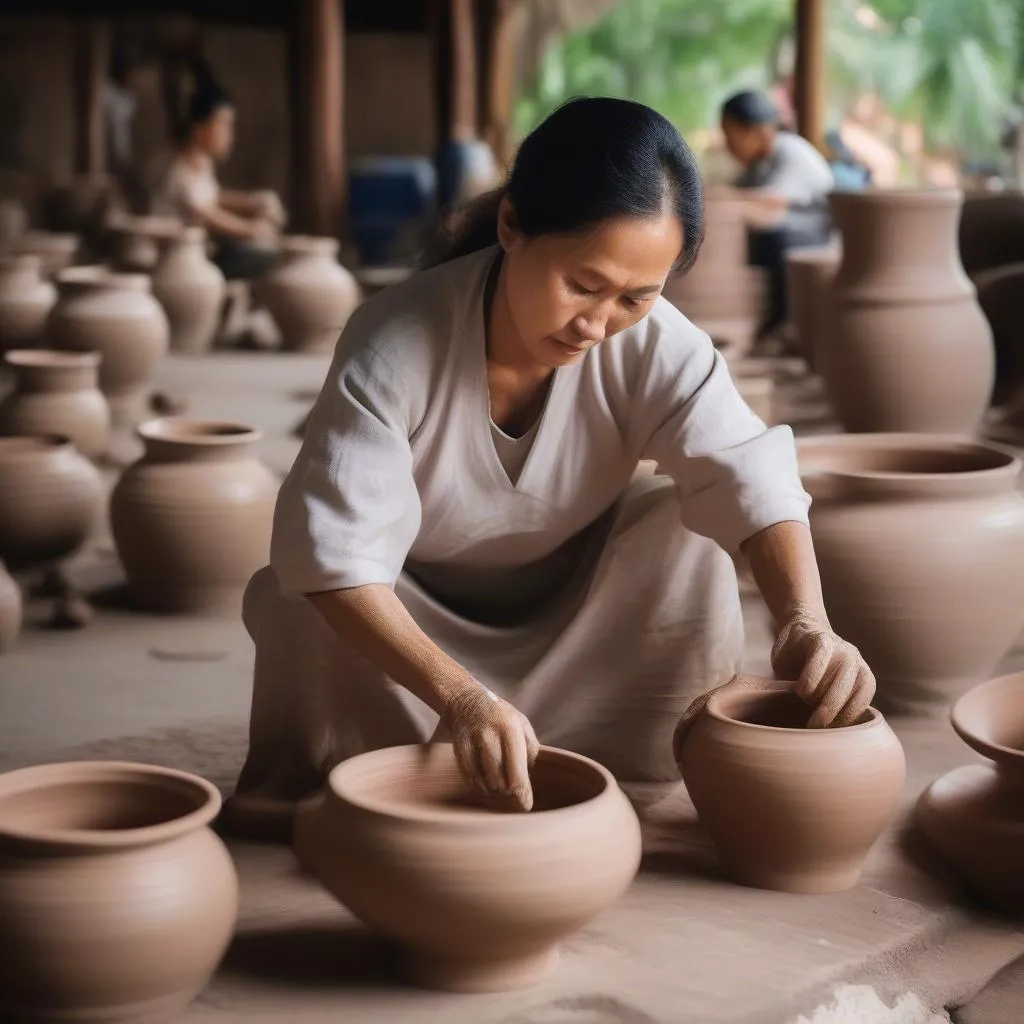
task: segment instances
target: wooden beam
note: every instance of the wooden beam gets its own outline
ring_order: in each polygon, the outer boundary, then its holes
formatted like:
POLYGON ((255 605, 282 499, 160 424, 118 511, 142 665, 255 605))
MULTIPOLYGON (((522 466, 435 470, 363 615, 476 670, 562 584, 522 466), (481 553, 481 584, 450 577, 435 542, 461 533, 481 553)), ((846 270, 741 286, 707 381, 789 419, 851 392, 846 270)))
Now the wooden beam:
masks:
POLYGON ((820 149, 824 149, 825 124, 827 105, 826 60, 826 0, 796 0, 796 57, 794 99, 799 133, 820 149))
POLYGON ((477 52, 474 0, 450 0, 450 17, 452 62, 450 71, 451 79, 451 120, 449 126, 449 139, 464 141, 476 138, 478 133, 477 52))
POLYGON ((485 104, 483 120, 483 137, 491 147, 499 161, 506 164, 512 159, 511 126, 515 100, 516 64, 525 25, 525 6, 517 0, 495 0, 490 25, 485 74, 485 104))
POLYGON ((108 73, 110 58, 110 34, 108 24, 98 19, 91 18, 76 22, 74 69, 76 116, 76 172, 95 180, 106 172, 106 129, 103 106, 103 92, 108 73))

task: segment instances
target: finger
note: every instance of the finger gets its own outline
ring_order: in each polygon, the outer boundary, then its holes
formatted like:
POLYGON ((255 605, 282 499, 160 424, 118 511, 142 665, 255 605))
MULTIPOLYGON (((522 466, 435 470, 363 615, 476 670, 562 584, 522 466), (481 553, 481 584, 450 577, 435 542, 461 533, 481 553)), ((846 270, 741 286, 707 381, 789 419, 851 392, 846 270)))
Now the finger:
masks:
POLYGON ((502 764, 503 760, 502 742, 496 730, 488 728, 478 735, 476 744, 478 756, 484 780, 489 790, 495 793, 503 793, 507 791, 502 764))
POLYGON ((874 679, 869 670, 862 666, 857 678, 857 682, 852 695, 837 715, 834 721, 833 726, 844 726, 854 724, 864 713, 870 705, 874 695, 875 689, 874 679))
POLYGON ((816 696, 818 705, 808 721, 808 728, 826 728, 832 725, 839 713, 851 698, 856 687, 860 667, 859 659, 836 658, 816 696))
POLYGON ((540 751, 540 744, 534 730, 531 722, 524 715, 522 719, 523 725, 523 730, 526 743, 528 765, 532 766, 536 761, 540 751))
POLYGON ((504 772, 507 791, 511 794, 522 811, 529 811, 534 803, 528 767, 526 738, 523 730, 517 724, 502 733, 502 746, 504 757, 504 772))
POLYGON ((459 735, 454 739, 453 746, 457 764, 463 776, 478 789, 486 791, 485 781, 482 775, 480 763, 475 746, 465 735, 459 735))
POLYGON ((835 646, 830 635, 825 633, 814 634, 809 640, 807 656, 797 681, 795 692, 799 697, 809 703, 819 703, 823 695, 823 687, 826 682, 835 650, 835 646))

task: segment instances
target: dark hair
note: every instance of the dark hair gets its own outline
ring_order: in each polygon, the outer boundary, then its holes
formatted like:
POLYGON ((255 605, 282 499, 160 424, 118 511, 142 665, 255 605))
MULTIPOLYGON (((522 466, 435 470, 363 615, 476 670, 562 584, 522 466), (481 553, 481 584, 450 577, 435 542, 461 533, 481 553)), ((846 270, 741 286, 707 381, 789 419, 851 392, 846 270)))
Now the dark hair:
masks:
POLYGON ((582 98, 568 101, 554 112, 522 142, 505 186, 454 212, 428 252, 427 265, 446 262, 497 243, 497 214, 502 198, 509 196, 520 228, 527 237, 582 231, 604 220, 615 217, 650 218, 658 215, 669 203, 684 228, 684 248, 676 267, 684 272, 694 264, 704 233, 704 198, 702 178, 695 157, 676 128, 663 115, 640 103, 610 98, 582 98))
POLYGON ((722 120, 728 119, 746 127, 766 125, 777 125, 780 119, 778 110, 770 98, 762 92, 750 90, 735 93, 726 100, 721 109, 722 120))
POLYGON ((200 81, 196 83, 196 87, 188 102, 185 114, 185 127, 189 130, 208 122, 219 109, 232 106, 231 98, 223 89, 211 82, 200 81))

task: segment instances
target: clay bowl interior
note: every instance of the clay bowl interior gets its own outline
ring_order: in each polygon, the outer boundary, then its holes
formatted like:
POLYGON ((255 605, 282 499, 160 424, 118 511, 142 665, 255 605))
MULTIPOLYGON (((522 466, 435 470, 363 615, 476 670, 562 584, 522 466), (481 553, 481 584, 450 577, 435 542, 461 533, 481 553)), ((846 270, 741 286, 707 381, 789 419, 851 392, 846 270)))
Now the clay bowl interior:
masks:
POLYGON ((959 439, 911 435, 874 434, 800 439, 798 443, 800 472, 809 473, 833 472, 868 477, 945 476, 997 470, 1016 471, 1017 461, 1014 455, 993 446, 977 444, 959 439))
POLYGON ((850 729, 870 725, 882 717, 877 710, 869 707, 857 721, 848 726, 823 730, 818 728, 808 729, 806 724, 814 710, 794 693, 786 691, 753 691, 742 693, 720 694, 709 699, 707 713, 726 722, 755 727, 760 730, 802 732, 817 738, 830 733, 844 732, 850 729))
POLYGON ((951 715, 952 724, 960 737, 975 750, 1020 778, 1024 778, 1024 672, 996 678, 972 689, 957 701, 951 715))

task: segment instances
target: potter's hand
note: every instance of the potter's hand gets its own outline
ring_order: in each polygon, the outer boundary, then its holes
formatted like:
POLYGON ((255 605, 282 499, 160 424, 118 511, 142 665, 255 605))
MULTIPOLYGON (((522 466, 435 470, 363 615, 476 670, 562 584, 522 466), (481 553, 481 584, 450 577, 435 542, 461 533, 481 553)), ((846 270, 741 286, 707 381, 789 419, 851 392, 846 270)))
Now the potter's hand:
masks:
POLYGON ((276 228, 282 228, 287 221, 287 214, 280 199, 274 191, 262 191, 254 194, 259 204, 260 216, 268 221, 276 228))
POLYGON ((482 685, 477 684, 452 698, 442 716, 451 736, 457 761, 462 772, 480 788, 489 793, 511 796, 520 809, 527 811, 533 807, 533 797, 528 768, 537 758, 539 745, 529 720, 510 704, 494 695, 482 685))
POLYGON ((876 690, 876 682, 873 674, 856 647, 836 635, 827 623, 811 617, 797 615, 783 624, 772 650, 771 659, 773 670, 778 678, 797 681, 793 691, 815 709, 808 722, 809 727, 848 726, 856 721, 870 704, 876 690))

